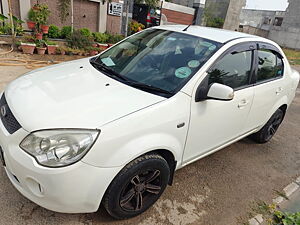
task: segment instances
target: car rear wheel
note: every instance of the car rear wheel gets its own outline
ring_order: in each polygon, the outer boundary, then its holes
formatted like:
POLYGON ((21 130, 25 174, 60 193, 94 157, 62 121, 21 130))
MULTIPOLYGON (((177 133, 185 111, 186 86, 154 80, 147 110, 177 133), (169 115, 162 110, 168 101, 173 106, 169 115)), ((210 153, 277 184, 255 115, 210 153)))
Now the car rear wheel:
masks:
POLYGON ((278 109, 272 116, 262 129, 256 133, 253 134, 249 137, 253 140, 258 143, 265 143, 269 141, 274 136, 276 132, 283 120, 284 116, 284 112, 280 109, 278 109))
POLYGON ((148 154, 135 159, 122 169, 118 175, 114 179, 108 188, 103 199, 103 204, 108 213, 113 217, 117 219, 123 219, 136 216, 144 212, 156 202, 167 186, 170 174, 170 170, 167 161, 159 155, 155 154, 148 154))

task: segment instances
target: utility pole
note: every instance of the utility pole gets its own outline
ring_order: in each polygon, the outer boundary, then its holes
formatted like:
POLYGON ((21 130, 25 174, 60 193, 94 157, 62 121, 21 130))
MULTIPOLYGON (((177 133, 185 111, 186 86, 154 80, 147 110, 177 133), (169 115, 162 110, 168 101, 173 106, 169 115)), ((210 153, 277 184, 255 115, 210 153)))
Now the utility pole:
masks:
POLYGON ((129 6, 129 1, 131 0, 126 0, 126 7, 125 11, 126 9, 125 16, 125 30, 124 28, 125 34, 124 34, 126 38, 128 35, 128 20, 129 6))
POLYGON ((74 13, 73 0, 71 0, 71 31, 73 34, 74 26, 74 13))
POLYGON ((8 1, 9 13, 10 20, 11 24, 12 40, 12 45, 13 47, 11 48, 14 48, 15 43, 15 39, 16 35, 15 33, 14 24, 12 10, 11 0, 6 0, 8 1))

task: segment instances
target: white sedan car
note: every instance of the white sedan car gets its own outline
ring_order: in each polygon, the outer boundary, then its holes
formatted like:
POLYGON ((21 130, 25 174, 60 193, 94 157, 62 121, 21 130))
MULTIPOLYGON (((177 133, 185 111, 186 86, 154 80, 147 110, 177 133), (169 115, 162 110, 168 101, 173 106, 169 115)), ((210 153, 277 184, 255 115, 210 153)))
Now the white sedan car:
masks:
POLYGON ((268 142, 275 133, 295 95, 299 80, 299 74, 291 68, 287 59, 280 47, 272 41, 263 38, 237 32, 194 26, 171 25, 151 28, 133 35, 117 44, 96 57, 77 60, 32 71, 9 84, 2 95, 0 102, 1 119, 0 126, 0 138, 2 163, 11 182, 23 195, 37 204, 50 210, 67 213, 96 212, 102 202, 110 215, 119 219, 133 217, 143 212, 156 202, 168 184, 172 184, 174 171, 248 136, 258 143, 268 142))

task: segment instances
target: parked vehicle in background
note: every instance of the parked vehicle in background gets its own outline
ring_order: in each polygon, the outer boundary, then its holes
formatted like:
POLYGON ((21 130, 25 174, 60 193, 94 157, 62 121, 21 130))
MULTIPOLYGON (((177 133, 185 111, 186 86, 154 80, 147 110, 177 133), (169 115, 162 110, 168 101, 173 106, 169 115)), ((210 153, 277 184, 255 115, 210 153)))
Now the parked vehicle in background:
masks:
POLYGON ((260 37, 224 30, 193 26, 174 25, 151 28, 129 37, 95 57, 78 60, 33 71, 21 77, 9 84, 2 95, 0 102, 1 121, 0 130, 1 158, 7 174, 14 186, 25 196, 42 207, 55 211, 67 213, 95 212, 102 203, 110 215, 118 219, 129 218, 140 214, 153 205, 163 192, 168 184, 172 184, 174 171, 183 167, 249 135, 256 143, 266 143, 273 137, 280 125, 288 108, 294 97, 299 81, 299 73, 293 70, 280 47, 272 41, 260 37))

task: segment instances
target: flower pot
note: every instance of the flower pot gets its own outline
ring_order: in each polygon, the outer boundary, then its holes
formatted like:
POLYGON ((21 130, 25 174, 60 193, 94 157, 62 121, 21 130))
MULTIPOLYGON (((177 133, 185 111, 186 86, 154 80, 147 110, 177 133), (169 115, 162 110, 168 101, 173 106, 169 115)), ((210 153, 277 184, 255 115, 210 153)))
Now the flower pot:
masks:
POLYGON ((108 48, 109 47, 108 44, 98 44, 99 47, 104 50, 108 48))
POLYGON ((36 46, 35 44, 27 43, 21 43, 21 47, 24 54, 33 54, 34 51, 36 46))
POLYGON ((38 55, 44 55, 47 48, 43 47, 45 48, 37 47, 37 51, 38 55))
POLYGON ((27 21, 28 30, 29 29, 34 30, 35 28, 36 23, 31 21, 27 21))
POLYGON ((55 45, 47 45, 47 51, 49 55, 54 55, 56 52, 57 46, 55 45))
POLYGON ((35 37, 36 35, 36 39, 41 40, 42 40, 43 36, 43 33, 36 33, 35 37))
POLYGON ((49 26, 47 25, 41 25, 42 32, 45 34, 48 34, 49 26))
POLYGON ((97 55, 98 53, 98 51, 94 50, 92 50, 89 52, 91 56, 97 55))

